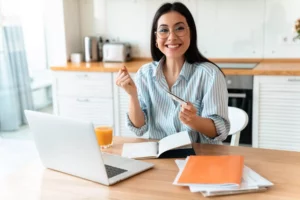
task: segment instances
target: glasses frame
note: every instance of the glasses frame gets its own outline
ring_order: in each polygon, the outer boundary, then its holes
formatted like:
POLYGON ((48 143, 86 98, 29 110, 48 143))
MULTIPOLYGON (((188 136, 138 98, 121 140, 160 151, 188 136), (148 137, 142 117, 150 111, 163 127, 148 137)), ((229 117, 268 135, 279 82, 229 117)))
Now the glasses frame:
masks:
MULTIPOLYGON (((187 32, 186 31, 185 35, 181 36, 179 36, 173 31, 175 30, 170 31, 172 30, 170 30, 167 37, 163 38, 162 38, 158 36, 157 31, 154 32, 154 33, 156 36, 157 37, 161 39, 166 39, 170 36, 171 32, 174 32, 174 33, 177 37, 182 37, 186 36, 187 32)), ((188 26, 186 26, 186 28, 188 31, 190 27, 188 26)))

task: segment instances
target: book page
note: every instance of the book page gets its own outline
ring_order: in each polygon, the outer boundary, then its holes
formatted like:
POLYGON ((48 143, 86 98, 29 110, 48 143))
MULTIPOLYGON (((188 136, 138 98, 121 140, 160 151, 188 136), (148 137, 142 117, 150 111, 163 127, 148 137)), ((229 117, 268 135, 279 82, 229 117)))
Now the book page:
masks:
POLYGON ((183 132, 176 133, 168 136, 164 138, 159 141, 159 151, 158 156, 167 151, 173 149, 180 147, 186 146, 187 145, 191 145, 191 142, 190 137, 187 131, 181 131, 183 132))
POLYGON ((124 143, 123 146, 122 155, 123 157, 134 158, 140 158, 138 159, 147 158, 156 158, 158 150, 157 151, 158 145, 158 143, 156 142, 143 142, 141 143, 124 143))

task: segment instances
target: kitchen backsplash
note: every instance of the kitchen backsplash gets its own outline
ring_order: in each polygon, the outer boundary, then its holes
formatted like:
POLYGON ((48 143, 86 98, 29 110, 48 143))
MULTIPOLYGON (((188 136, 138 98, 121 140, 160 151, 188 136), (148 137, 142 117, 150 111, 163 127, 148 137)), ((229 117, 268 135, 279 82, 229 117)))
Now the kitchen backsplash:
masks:
MULTIPOLYGON (((300 58, 300 43, 292 40, 294 34, 293 29, 295 20, 300 17, 300 0, 181 0, 190 10, 195 18, 198 34, 198 45, 201 52, 207 57, 230 58, 300 58)), ((151 57, 149 44, 150 36, 150 28, 153 16, 158 7, 165 2, 170 2, 163 0, 63 0, 66 44, 67 56, 72 52, 84 50, 82 44, 84 36, 103 36, 118 41, 122 41, 131 43, 134 57, 151 57)))

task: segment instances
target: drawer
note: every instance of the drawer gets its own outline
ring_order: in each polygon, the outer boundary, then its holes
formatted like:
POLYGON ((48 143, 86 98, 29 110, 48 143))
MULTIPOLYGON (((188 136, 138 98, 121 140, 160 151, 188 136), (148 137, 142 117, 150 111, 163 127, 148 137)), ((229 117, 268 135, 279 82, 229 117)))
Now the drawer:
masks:
POLYGON ((98 98, 65 97, 59 96, 57 100, 58 100, 58 114, 61 116, 75 118, 90 121, 94 124, 101 125, 108 125, 113 126, 113 103, 112 99, 98 98))
POLYGON ((272 93, 277 92, 282 96, 284 96, 286 92, 291 92, 294 94, 295 94, 300 92, 300 76, 256 76, 254 80, 256 80, 254 81, 260 84, 258 85, 261 93, 270 92, 272 93))
POLYGON ((59 73, 55 75, 56 87, 57 91, 57 95, 70 96, 93 97, 99 97, 112 98, 113 93, 112 92, 112 73, 100 73, 90 72, 86 73, 80 72, 66 72, 64 73, 59 73))

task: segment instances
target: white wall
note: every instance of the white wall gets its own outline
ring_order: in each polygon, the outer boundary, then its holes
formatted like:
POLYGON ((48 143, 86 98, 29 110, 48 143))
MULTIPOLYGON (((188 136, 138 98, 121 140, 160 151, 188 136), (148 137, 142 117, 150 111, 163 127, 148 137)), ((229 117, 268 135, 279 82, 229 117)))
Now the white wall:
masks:
POLYGON ((70 55, 72 52, 75 53, 81 53, 82 44, 83 43, 77 42, 81 40, 80 34, 81 28, 80 23, 81 25, 80 18, 80 5, 78 1, 76 0, 64 0, 63 3, 64 21, 64 25, 66 38, 66 55, 68 60, 70 59, 70 55))
POLYGON ((44 13, 46 48, 48 63, 49 66, 54 66, 65 65, 67 60, 66 51, 66 40, 70 35, 65 36, 64 12, 63 9, 63 1, 61 0, 44 0, 44 13))
MULTIPOLYGON (((276 57, 287 58, 300 58, 300 44, 296 44, 291 40, 294 35, 293 29, 295 20, 300 17, 300 0, 182 0, 192 13, 196 22, 198 34, 198 45, 201 52, 207 57, 230 58, 272 58, 276 57)), ((83 36, 102 36, 111 38, 118 41, 130 42, 133 47, 133 57, 151 57, 149 44, 150 36, 150 29, 153 16, 158 7, 165 2, 170 2, 165 0, 63 0, 68 2, 69 9, 65 10, 65 16, 69 17, 66 23, 71 23, 69 12, 73 12, 71 4, 79 4, 79 8, 78 15, 80 19, 80 30, 66 24, 66 27, 73 30, 66 33, 68 53, 78 51, 77 47, 71 47, 68 41, 72 41, 77 44, 82 44, 83 36), (81 38, 78 42, 78 36, 74 36, 75 32, 79 33, 81 38)), ((80 50, 83 52, 82 45, 80 50)))
POLYGON ((300 57, 300 40, 293 41, 293 37, 295 37, 295 33, 293 29, 296 19, 300 18, 300 0, 266 0, 266 6, 267 8, 264 20, 265 20, 265 36, 264 47, 265 45, 264 53, 265 57, 269 57, 271 58, 278 57, 289 58, 300 57))
POLYGON ((199 39, 198 46, 200 50, 205 56, 210 57, 226 58, 230 57, 239 58, 258 58, 263 57, 263 31, 264 7, 264 1, 260 0, 208 0, 199 0, 197 4, 197 10, 196 21, 199 39))
MULTIPOLYGON (((22 10, 22 17, 21 15, 22 20, 24 39, 25 46, 26 50, 28 66, 30 72, 35 71, 42 71, 47 68, 46 49, 45 40, 45 36, 43 20, 43 2, 39 0, 29 0, 25 1, 20 1, 22 10)), ((12 7, 15 9, 15 6, 12 7)))

